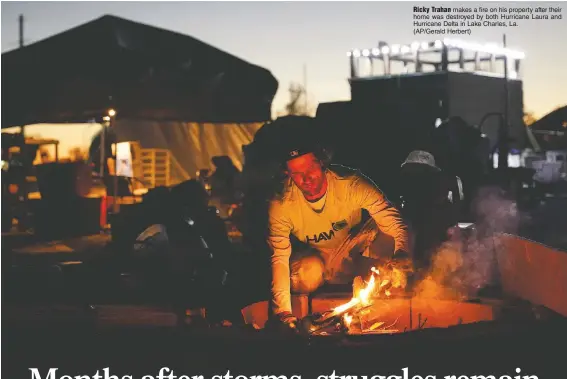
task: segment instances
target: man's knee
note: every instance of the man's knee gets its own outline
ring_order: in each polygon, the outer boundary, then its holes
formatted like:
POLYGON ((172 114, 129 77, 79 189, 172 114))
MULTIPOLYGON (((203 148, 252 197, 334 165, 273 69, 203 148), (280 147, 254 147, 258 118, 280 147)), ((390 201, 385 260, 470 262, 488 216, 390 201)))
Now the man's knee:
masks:
POLYGON ((310 293, 314 291, 323 284, 323 280, 325 267, 324 263, 321 257, 317 256, 304 256, 292 262, 291 269, 291 291, 297 293, 310 293))

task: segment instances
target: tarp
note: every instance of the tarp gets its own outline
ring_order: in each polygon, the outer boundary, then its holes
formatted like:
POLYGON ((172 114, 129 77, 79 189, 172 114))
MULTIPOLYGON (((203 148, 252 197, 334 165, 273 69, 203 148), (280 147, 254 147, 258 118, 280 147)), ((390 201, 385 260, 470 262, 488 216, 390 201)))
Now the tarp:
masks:
POLYGON ((110 107, 115 109, 119 118, 135 119, 226 123, 231 122, 256 122, 269 120, 271 116, 271 104, 278 87, 277 79, 267 70, 247 62, 191 37, 112 16, 105 16, 30 45, 2 54, 2 128, 39 123, 83 123, 93 120, 99 123, 110 107))
POLYGON ((549 113, 529 126, 529 128, 533 134, 539 146, 544 150, 567 150, 567 106, 564 106, 549 113))
POLYGON ((237 168, 241 170, 243 165, 243 155, 242 146, 250 143, 253 139, 256 132, 263 124, 259 123, 225 124, 202 123, 166 122, 120 120, 113 126, 118 142, 127 141, 139 141, 142 148, 148 148, 169 149, 182 168, 190 177, 194 177, 198 169, 209 169, 214 170, 214 166, 211 161, 212 157, 226 155, 230 157, 237 168))

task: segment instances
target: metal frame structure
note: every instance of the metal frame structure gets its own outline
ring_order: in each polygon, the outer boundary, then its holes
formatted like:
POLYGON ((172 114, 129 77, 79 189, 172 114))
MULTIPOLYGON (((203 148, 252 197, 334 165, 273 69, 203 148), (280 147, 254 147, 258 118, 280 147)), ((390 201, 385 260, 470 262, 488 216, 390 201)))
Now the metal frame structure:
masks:
POLYGON ((415 69, 414 73, 422 73, 424 66, 432 66, 435 71, 471 71, 466 69, 466 64, 474 64, 473 72, 481 72, 481 62, 490 62, 490 73, 498 75, 496 71, 498 61, 503 61, 504 71, 508 71, 508 79, 517 79, 520 68, 520 61, 525 58, 525 53, 492 44, 481 44, 446 38, 429 42, 414 42, 410 45, 390 44, 380 41, 377 47, 362 49, 354 49, 346 53, 350 60, 351 79, 365 78, 360 73, 360 60, 366 60, 370 62, 372 70, 371 76, 375 76, 373 72, 375 61, 382 61, 385 75, 392 75, 392 62, 402 62, 406 70, 400 74, 410 74, 408 65, 412 63, 415 69), (457 53, 457 57, 453 58, 453 52, 457 53), (458 69, 453 69, 456 64, 458 69))

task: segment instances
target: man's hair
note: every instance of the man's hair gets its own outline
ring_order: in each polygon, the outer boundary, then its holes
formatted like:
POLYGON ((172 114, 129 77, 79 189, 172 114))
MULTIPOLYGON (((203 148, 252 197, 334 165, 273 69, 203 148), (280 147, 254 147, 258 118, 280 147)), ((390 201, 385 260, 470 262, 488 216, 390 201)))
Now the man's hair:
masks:
MULTIPOLYGON (((287 163, 290 159, 283 161, 279 167, 279 171, 275 178, 277 182, 275 188, 274 199, 277 199, 281 200, 289 188, 291 184, 291 180, 287 173, 287 163)), ((323 171, 327 170, 330 165, 332 160, 330 151, 320 146, 315 146, 314 148, 310 149, 309 153, 312 153, 321 165, 323 171)))
POLYGON ((300 155, 312 152, 321 163, 324 170, 330 165, 332 153, 325 144, 324 134, 318 120, 312 117, 291 115, 281 117, 267 123, 255 134, 254 141, 243 149, 245 153, 245 162, 244 169, 247 185, 255 187, 253 191, 258 191, 260 185, 268 198, 281 198, 285 192, 289 179, 286 173, 288 161, 300 155), (291 153, 295 151, 297 155, 291 153))
MULTIPOLYGON (((301 155, 313 154, 319 162, 323 168, 323 169, 327 168, 331 161, 331 155, 329 151, 323 147, 317 145, 304 151, 304 154, 301 155)), ((280 165, 281 170, 286 171, 287 169, 287 163, 296 157, 291 157, 283 161, 280 165)))

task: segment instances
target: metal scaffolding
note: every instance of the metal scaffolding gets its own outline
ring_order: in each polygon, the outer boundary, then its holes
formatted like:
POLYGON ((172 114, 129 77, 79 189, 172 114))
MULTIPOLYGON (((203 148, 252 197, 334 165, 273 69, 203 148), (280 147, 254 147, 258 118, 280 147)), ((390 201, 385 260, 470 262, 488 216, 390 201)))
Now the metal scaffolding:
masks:
POLYGON ((520 68, 520 61, 526 57, 523 52, 501 47, 496 44, 481 44, 446 38, 429 42, 414 42, 408 45, 392 44, 380 41, 377 47, 362 49, 354 49, 346 53, 350 60, 351 79, 402 74, 412 74, 425 72, 424 68, 430 68, 426 71, 458 71, 473 72, 497 75, 505 75, 503 71, 508 71, 508 79, 517 79, 520 68), (361 74, 360 66, 363 61, 369 62, 371 71, 369 75, 361 74), (402 62, 404 69, 400 72, 392 72, 392 62, 402 62), (376 62, 382 62, 383 74, 375 75, 376 62), (483 62, 489 62, 488 72, 480 66, 483 62), (498 69, 500 61, 505 68, 499 74, 498 69))

